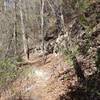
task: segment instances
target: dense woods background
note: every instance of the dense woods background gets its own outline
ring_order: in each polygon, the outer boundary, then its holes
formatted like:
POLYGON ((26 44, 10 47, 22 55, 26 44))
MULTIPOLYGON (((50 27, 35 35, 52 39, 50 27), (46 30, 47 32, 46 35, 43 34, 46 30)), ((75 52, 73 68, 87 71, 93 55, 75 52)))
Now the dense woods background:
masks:
POLYGON ((71 87, 71 92, 64 95, 60 96, 61 100, 99 100, 100 98, 100 89, 99 85, 100 81, 99 79, 100 73, 100 1, 98 0, 0 0, 0 87, 4 86, 18 77, 19 73, 23 70, 19 68, 21 62, 30 61, 31 57, 35 54, 38 55, 43 56, 44 63, 45 63, 47 55, 51 54, 58 55, 63 55, 64 59, 70 67, 73 67, 73 71, 74 70, 78 80, 78 85, 75 87, 71 87), (67 99, 69 95, 70 99, 67 99))

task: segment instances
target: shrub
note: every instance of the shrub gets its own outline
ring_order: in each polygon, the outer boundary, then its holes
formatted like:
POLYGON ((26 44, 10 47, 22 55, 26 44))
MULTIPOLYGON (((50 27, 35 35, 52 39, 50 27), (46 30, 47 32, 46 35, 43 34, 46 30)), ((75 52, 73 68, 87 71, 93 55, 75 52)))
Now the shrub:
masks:
POLYGON ((3 85, 9 81, 10 81, 16 77, 17 73, 17 68, 15 64, 9 59, 4 59, 6 60, 1 60, 0 63, 0 86, 3 85))

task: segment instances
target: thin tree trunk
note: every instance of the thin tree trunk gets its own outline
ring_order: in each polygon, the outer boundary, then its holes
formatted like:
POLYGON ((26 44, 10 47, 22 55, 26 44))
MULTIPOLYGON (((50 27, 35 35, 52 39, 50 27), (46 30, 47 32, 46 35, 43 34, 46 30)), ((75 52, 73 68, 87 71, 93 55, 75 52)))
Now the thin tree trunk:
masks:
MULTIPOLYGON (((24 5, 25 15, 26 22, 30 21, 29 20, 28 11, 29 0, 26 1, 28 2, 24 1, 24 5)), ((28 35, 29 31, 26 31, 26 37, 27 49, 27 58, 29 59, 30 54, 29 47, 29 36, 28 35)), ((29 25, 26 25, 26 29, 28 26, 29 25)))
POLYGON ((20 14, 21 22, 21 26, 22 34, 23 42, 24 54, 27 61, 28 59, 28 48, 27 45, 28 47, 27 42, 25 31, 24 21, 23 17, 22 4, 22 0, 19 0, 20 4, 20 14))
POLYGON ((14 43, 14 53, 16 56, 17 52, 17 38, 16 25, 16 1, 14 1, 14 31, 13 35, 14 43))
POLYGON ((7 4, 6 0, 4 0, 4 10, 5 12, 7 8, 7 4))
POLYGON ((43 56, 43 60, 45 58, 44 49, 44 0, 41 0, 41 13, 40 11, 41 15, 41 28, 42 40, 42 48, 43 56))

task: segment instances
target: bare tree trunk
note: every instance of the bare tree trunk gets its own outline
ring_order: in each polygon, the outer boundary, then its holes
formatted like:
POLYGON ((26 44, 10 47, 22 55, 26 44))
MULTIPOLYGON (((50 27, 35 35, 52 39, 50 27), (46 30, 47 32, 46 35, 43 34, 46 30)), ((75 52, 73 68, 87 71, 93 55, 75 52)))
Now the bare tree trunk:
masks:
POLYGON ((7 4, 6 0, 4 0, 4 11, 6 11, 7 7, 6 9, 7 6, 7 4))
POLYGON ((14 54, 17 55, 17 38, 16 25, 16 1, 14 1, 14 30, 13 34, 14 44, 14 54))
POLYGON ((24 21, 23 17, 22 4, 22 0, 19 0, 20 4, 20 12, 21 24, 22 35, 23 41, 24 53, 26 60, 28 60, 28 48, 26 36, 25 31, 24 21))
MULTIPOLYGON (((29 4, 29 0, 26 1, 28 2, 24 1, 24 5, 25 15, 26 22, 30 21, 29 20, 28 11, 29 4)), ((28 35, 29 31, 27 29, 26 34, 26 38, 27 48, 27 57, 29 60, 30 55, 29 44, 29 36, 28 35)), ((26 30, 28 26, 29 25, 26 25, 26 30)))
POLYGON ((40 11, 41 15, 41 28, 42 40, 42 49, 43 55, 43 59, 45 62, 45 58, 44 47, 44 0, 41 0, 41 13, 40 11))

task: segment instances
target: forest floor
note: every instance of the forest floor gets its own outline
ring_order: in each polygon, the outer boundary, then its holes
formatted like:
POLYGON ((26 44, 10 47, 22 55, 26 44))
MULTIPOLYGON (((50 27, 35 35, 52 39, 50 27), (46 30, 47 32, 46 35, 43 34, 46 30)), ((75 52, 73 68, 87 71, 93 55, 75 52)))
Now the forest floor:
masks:
POLYGON ((32 56, 30 59, 30 61, 27 61, 26 65, 20 67, 20 68, 23 67, 23 70, 19 77, 13 82, 5 89, 1 92, 0 99, 1 100, 64 100, 60 98, 60 97, 66 93, 66 91, 70 92, 70 86, 75 86, 73 85, 77 84, 77 78, 74 72, 73 68, 69 67, 64 60, 63 56, 59 55, 55 56, 54 54, 51 54, 47 56, 47 59, 44 65, 43 61, 43 57, 39 56, 32 56))

